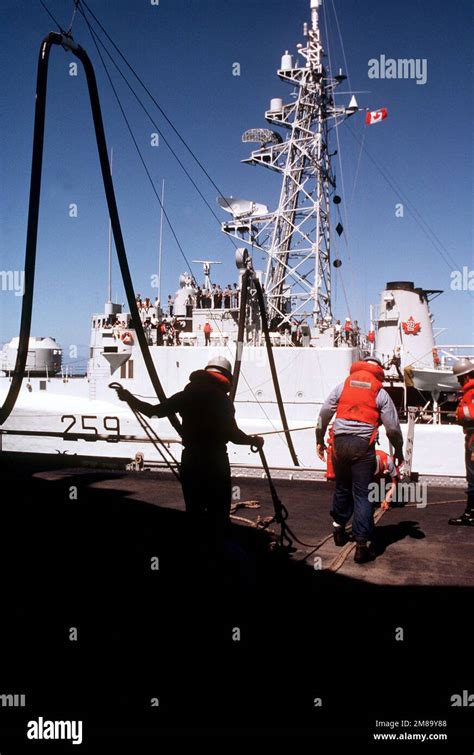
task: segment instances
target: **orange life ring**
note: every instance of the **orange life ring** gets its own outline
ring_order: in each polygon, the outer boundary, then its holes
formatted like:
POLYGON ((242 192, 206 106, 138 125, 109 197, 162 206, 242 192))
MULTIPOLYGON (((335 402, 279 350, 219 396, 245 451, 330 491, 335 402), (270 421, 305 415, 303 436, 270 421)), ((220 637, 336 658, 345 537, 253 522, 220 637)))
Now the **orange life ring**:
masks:
POLYGON ((124 344, 125 345, 129 345, 133 344, 133 338, 132 334, 128 331, 127 331, 122 334, 121 339, 124 344))

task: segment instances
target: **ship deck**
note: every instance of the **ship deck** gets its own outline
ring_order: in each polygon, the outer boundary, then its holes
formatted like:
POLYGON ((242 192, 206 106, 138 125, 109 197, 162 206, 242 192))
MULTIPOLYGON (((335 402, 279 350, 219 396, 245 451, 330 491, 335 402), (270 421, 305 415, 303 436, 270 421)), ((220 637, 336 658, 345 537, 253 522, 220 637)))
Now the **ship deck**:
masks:
MULTIPOLYGON (((274 511, 266 479, 238 477, 241 503, 258 502, 259 508, 238 507, 232 523, 231 539, 223 563, 203 557, 187 528, 180 485, 166 472, 124 473, 106 470, 21 468, 10 465, 2 468, 1 549, 3 584, 1 646, 10 650, 2 674, 2 687, 25 693, 37 712, 87 719, 89 751, 98 751, 120 736, 141 753, 140 742, 165 736, 214 734, 308 736, 315 739, 359 738, 368 744, 379 720, 448 720, 451 752, 467 737, 467 710, 450 707, 450 696, 473 686, 464 652, 470 647, 467 614, 473 599, 472 528, 447 526, 447 519, 463 511, 465 497, 459 487, 429 487, 426 508, 405 504, 382 515, 377 522, 376 560, 362 566, 353 562, 353 543, 337 549, 331 538, 330 506, 332 482, 276 480, 278 493, 289 512, 288 525, 307 546, 297 544, 288 556, 271 547, 272 534, 255 526, 258 517, 270 517, 274 511), (70 639, 71 627, 77 628, 77 640, 70 639)), ((19 735, 13 726, 5 742, 11 745, 19 735)))

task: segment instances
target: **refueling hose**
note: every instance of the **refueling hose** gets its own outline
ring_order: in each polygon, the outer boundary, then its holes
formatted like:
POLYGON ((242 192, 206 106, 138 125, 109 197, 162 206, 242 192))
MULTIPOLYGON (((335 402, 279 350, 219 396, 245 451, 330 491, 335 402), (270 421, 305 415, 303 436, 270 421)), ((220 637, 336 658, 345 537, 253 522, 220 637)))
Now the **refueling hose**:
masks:
POLYGON ((262 327, 265 338, 267 354, 280 415, 281 421, 292 460, 295 466, 299 466, 299 462, 295 450, 288 425, 277 374, 269 331, 262 288, 259 281, 255 276, 254 283, 256 290, 257 296, 262 322, 262 327))
POLYGON ((251 276, 251 272, 247 270, 243 273, 241 282, 240 305, 238 329, 236 355, 233 372, 232 387, 229 395, 232 401, 234 401, 237 389, 240 373, 242 357, 247 304, 248 294, 248 287, 251 276))
MULTIPOLYGON (((52 32, 42 40, 38 64, 32 165, 25 260, 25 285, 22 308, 19 343, 16 361, 11 385, 0 411, 0 426, 7 420, 16 403, 22 383, 26 365, 31 327, 38 225, 41 185, 48 66, 50 49, 53 44, 62 45, 64 49, 71 51, 83 64, 87 81, 96 138, 103 181, 116 250, 131 316, 143 359, 155 392, 160 402, 166 401, 166 397, 152 359, 137 307, 120 224, 111 174, 95 73, 90 59, 85 50, 73 41, 71 37, 52 32)), ((181 424, 175 414, 168 418, 175 430, 181 435, 181 424)))

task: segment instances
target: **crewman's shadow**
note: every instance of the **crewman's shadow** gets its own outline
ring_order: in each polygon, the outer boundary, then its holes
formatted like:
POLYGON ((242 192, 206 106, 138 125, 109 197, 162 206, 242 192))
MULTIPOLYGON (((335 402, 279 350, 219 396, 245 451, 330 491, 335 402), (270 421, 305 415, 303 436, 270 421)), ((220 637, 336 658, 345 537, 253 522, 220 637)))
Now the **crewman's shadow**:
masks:
POLYGON ((375 558, 383 554, 388 546, 405 538, 410 537, 414 539, 423 539, 427 536, 419 528, 419 523, 415 521, 402 521, 396 524, 393 524, 376 527, 375 536, 371 543, 371 550, 375 558))

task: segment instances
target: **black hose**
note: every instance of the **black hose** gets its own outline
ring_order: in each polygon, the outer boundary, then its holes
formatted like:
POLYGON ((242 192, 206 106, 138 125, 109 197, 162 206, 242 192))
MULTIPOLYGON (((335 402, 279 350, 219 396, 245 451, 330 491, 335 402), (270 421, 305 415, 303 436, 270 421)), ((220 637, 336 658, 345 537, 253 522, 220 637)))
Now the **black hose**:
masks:
POLYGON ((4 424, 10 415, 16 403, 23 379, 26 365, 31 327, 35 271, 38 223, 44 138, 44 130, 48 64, 51 45, 61 39, 61 35, 51 32, 42 41, 39 54, 37 74, 34 131, 27 232, 25 256, 25 271, 19 342, 15 365, 12 375, 12 380, 5 400, 0 409, 0 425, 4 424))
MULTIPOLYGON (((74 43, 70 37, 51 32, 42 40, 38 63, 32 164, 25 262, 25 288, 23 297, 19 344, 12 382, 4 402, 0 410, 0 426, 7 420, 16 403, 23 379, 26 365, 31 328, 39 209, 40 200, 48 66, 50 49, 53 44, 62 45, 73 52, 83 64, 86 75, 102 174, 115 245, 132 320, 144 362, 154 389, 160 402, 166 401, 166 397, 154 365, 140 318, 138 312, 120 224, 111 174, 96 79, 91 61, 84 49, 74 43)), ((172 415, 168 418, 173 426, 181 436, 181 424, 176 416, 172 415)))
POLYGON ((268 325, 262 288, 258 279, 256 277, 254 280, 262 322, 262 328, 264 333, 268 358, 273 382, 282 425, 284 430, 286 439, 292 460, 295 466, 299 466, 299 462, 296 454, 287 421, 279 384, 278 377, 274 360, 268 325))
POLYGON ((272 479, 269 466, 262 448, 251 446, 252 452, 258 452, 260 457, 261 462, 267 477, 275 513, 275 517, 262 528, 263 530, 275 521, 280 525, 280 546, 288 551, 293 550, 293 540, 301 545, 316 550, 325 542, 325 540, 318 543, 308 543, 299 539, 288 525, 287 520, 289 515, 287 509, 282 502, 279 497, 272 479))
POLYGON ((248 295, 248 286, 251 275, 250 271, 246 270, 243 275, 241 282, 240 305, 238 329, 236 353, 236 358, 233 371, 232 387, 229 395, 232 401, 234 401, 237 389, 240 373, 243 349, 243 344, 246 316, 246 311, 248 295))
MULTIPOLYGON (((139 316, 121 229, 111 174, 96 79, 93 67, 89 57, 83 48, 77 46, 73 51, 83 64, 86 75, 102 174, 115 245, 133 325, 144 361, 153 387, 160 402, 166 401, 166 397, 149 350, 147 341, 141 320, 139 316)), ((175 414, 168 417, 175 430, 181 435, 181 424, 175 414)))

